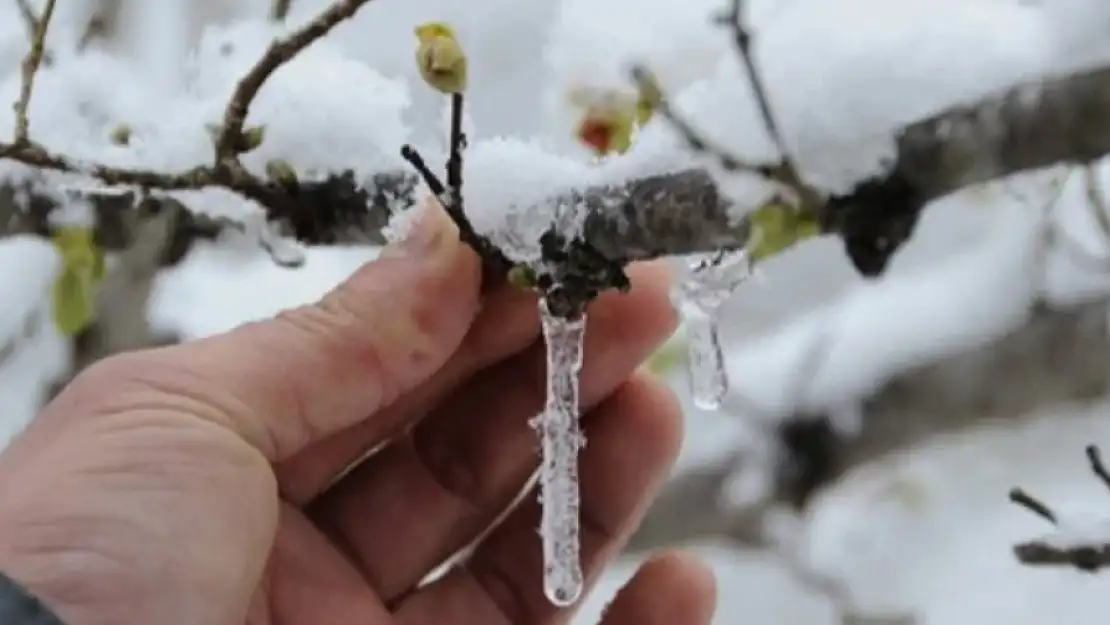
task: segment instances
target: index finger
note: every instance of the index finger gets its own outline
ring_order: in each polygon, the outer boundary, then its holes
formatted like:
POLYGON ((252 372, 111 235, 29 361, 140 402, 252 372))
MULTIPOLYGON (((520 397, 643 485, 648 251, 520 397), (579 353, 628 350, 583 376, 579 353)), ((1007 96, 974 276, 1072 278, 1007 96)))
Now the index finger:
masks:
POLYGON ((236 432, 273 463, 286 459, 301 449, 357 423, 430 377, 457 349, 478 310, 480 273, 477 256, 459 240, 458 232, 438 205, 428 205, 408 238, 386 250, 318 302, 200 341, 107 359, 74 382, 89 389, 83 408, 87 413, 90 400, 98 409, 125 410, 129 404, 173 409, 216 422, 236 432), (97 390, 107 382, 115 389, 110 399, 97 390))

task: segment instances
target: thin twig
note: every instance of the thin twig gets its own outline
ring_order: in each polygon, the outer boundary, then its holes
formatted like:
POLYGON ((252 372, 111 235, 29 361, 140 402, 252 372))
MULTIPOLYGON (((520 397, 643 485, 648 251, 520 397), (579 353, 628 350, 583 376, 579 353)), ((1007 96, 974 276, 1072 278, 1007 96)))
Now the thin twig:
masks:
POLYGON ((1054 525, 1058 522, 1056 514, 1047 505, 1020 488, 1016 487, 1009 492, 1009 498, 1011 502, 1024 508, 1046 520, 1054 525))
MULTIPOLYGON (((1041 565, 1070 566, 1085 572, 1094 572, 1110 566, 1110 543, 1093 541, 1089 544, 1059 545, 1044 539, 1017 544, 1014 548, 1014 553, 1020 562, 1027 565, 1041 565)), ((1011 500, 1056 524, 1056 516, 1043 504, 1015 487, 1011 492, 1011 500), (1021 497, 1016 499, 1015 492, 1021 497)), ((1110 489, 1110 474, 1103 463, 1099 449, 1094 445, 1089 445, 1084 449, 1091 470, 1103 485, 1110 489)))
MULTIPOLYGON (((745 160, 730 153, 727 149, 716 145, 673 107, 668 98, 663 97, 658 104, 657 113, 679 133, 692 151, 712 155, 725 171, 751 173, 772 180, 776 175, 776 165, 772 163, 761 163, 745 160)), ((631 76, 640 88, 647 88, 656 82, 647 67, 636 65, 631 68, 631 76)))
MULTIPOLYGON (((744 0, 731 0, 729 9, 715 21, 730 29, 736 53, 743 65, 765 129, 780 153, 776 163, 754 163, 740 158, 713 144, 668 103, 668 98, 663 97, 658 111, 683 137, 692 150, 713 156, 726 171, 744 171, 758 175, 787 188, 795 194, 802 211, 814 213, 824 204, 824 198, 810 185, 806 183, 788 149, 782 132, 775 119, 765 85, 751 51, 752 36, 743 21, 744 0)), ((634 67, 631 75, 641 89, 650 86, 658 90, 658 85, 645 67, 634 67)))
POLYGON ((797 167, 790 155, 783 135, 773 113, 765 83, 754 59, 751 48, 752 35, 744 24, 744 0, 732 0, 726 18, 728 27, 732 33, 734 47, 744 66, 765 128, 777 147, 784 169, 789 171, 797 180, 801 180, 797 167))
POLYGON ((372 0, 338 0, 311 21, 285 37, 273 41, 262 57, 238 83, 224 111, 222 125, 215 142, 215 158, 217 167, 228 167, 234 169, 241 169, 236 148, 241 142, 245 120, 252 102, 265 82, 276 70, 314 42, 326 35, 338 24, 354 16, 357 11, 372 0))
POLYGON ((284 21, 287 17, 291 7, 292 0, 272 0, 270 14, 270 18, 272 21, 279 22, 284 21))
POLYGON ((449 133, 449 153, 446 166, 446 184, 434 173, 416 148, 407 144, 401 147, 401 155, 417 172, 452 220, 459 231, 460 239, 474 250, 482 259, 487 271, 504 273, 513 265, 496 246, 475 230, 465 213, 463 199, 463 153, 466 147, 466 138, 462 128, 465 99, 463 93, 452 93, 450 97, 451 117, 449 133))
POLYGON ((33 39, 38 27, 38 19, 34 11, 27 0, 15 0, 16 6, 25 25, 27 32, 29 38, 33 39))
POLYGON ((45 51, 45 40, 48 28, 54 12, 56 0, 47 0, 42 16, 35 24, 35 29, 29 50, 22 64, 21 84, 19 100, 15 103, 15 125, 13 143, 18 146, 29 144, 29 131, 28 108, 32 96, 34 80, 42 62, 45 51))
POLYGON ((1087 457, 1092 471, 1107 488, 1110 489, 1110 474, 1104 464, 1101 455, 1100 451, 1096 445, 1090 445, 1084 450, 1087 457))

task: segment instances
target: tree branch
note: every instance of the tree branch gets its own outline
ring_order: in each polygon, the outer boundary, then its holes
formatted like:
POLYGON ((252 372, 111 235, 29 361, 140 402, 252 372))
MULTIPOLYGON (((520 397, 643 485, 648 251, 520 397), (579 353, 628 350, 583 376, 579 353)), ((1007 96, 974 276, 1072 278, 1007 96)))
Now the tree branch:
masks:
MULTIPOLYGON (((860 182, 849 192, 828 198, 822 209, 823 229, 859 246, 870 247, 882 266, 900 243, 909 237, 923 205, 963 187, 1063 162, 1088 163, 1110 152, 1110 67, 1025 84, 907 126, 897 136, 897 159, 886 173, 860 182)), ((221 186, 262 204, 270 219, 293 225, 285 229, 302 242, 323 243, 352 238, 351 228, 362 223, 366 205, 358 200, 381 193, 394 198, 390 213, 415 203, 415 177, 407 172, 381 172, 368 190, 341 174, 291 190, 274 181, 265 181, 228 161, 228 143, 240 130, 251 100, 268 74, 369 0, 342 0, 288 38, 275 42, 260 62, 242 80, 226 110, 217 150, 225 160, 219 165, 174 172, 114 168, 95 164, 79 164, 34 145, 0 144, 0 158, 10 158, 38 168, 88 174, 109 185, 131 185, 158 190, 194 189, 221 186), (321 215, 320 206, 327 206, 335 213, 321 215)), ((584 204, 588 214, 580 239, 556 242, 590 254, 561 254, 564 258, 599 257, 609 264, 743 247, 748 240, 749 226, 734 219, 735 210, 706 171, 689 170, 648 176, 624 183, 576 190, 550 200, 584 204)), ((587 268, 568 267, 569 275, 584 274, 587 268)))
POLYGON ((21 85, 19 98, 15 104, 15 126, 13 136, 13 145, 21 146, 29 144, 28 130, 29 132, 28 108, 33 90, 34 79, 43 60, 45 52, 45 40, 49 25, 52 19, 57 0, 47 0, 42 17, 33 23, 35 27, 28 52, 23 61, 21 71, 21 85))

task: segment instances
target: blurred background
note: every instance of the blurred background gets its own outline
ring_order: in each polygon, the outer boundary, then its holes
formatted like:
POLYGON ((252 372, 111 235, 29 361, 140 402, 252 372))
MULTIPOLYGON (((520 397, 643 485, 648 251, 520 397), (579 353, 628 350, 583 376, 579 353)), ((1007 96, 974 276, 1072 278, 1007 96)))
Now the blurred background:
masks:
MULTIPOLYGON (((847 614, 910 616, 929 625, 976 623, 1095 625, 1110 607, 1106 578, 1063 569, 1021 567, 1011 547, 1046 531, 1044 523, 1006 501, 1016 484, 1042 495, 1058 510, 1089 516, 1110 513, 1110 497, 1088 471, 1083 446, 1110 441, 1105 391, 1110 359, 1106 329, 1110 276, 1110 233, 1101 233, 1079 174, 1054 169, 967 189, 934 203, 881 281, 858 278, 837 240, 812 240, 765 264, 733 294, 720 315, 732 388, 721 411, 699 411, 689 397, 681 332, 674 354, 658 367, 684 400, 688 436, 674 480, 702 472, 720 477, 720 487, 683 514, 726 519, 721 526, 662 541, 668 531, 639 536, 640 547, 688 546, 711 561, 721 586, 718 623, 840 623, 847 614), (804 414, 855 414, 863 438, 872 424, 901 433, 896 443, 858 452, 845 474, 818 491, 801 515, 800 555, 792 559, 730 532, 728 519, 762 497, 779 458, 763 458, 752 448, 775 445, 776 426, 804 414), (1056 334, 1035 334, 1033 310, 1048 316, 1056 334), (1045 219, 1059 236, 1045 248, 1045 219)), ((362 172, 397 163, 393 152, 404 140, 442 150, 443 101, 420 86, 413 62, 412 25, 432 19, 453 23, 471 59, 470 140, 519 136, 564 159, 593 158, 574 136, 582 111, 570 94, 580 90, 627 93, 629 64, 644 63, 695 112, 734 57, 726 34, 709 22, 719 0, 375 0, 261 98, 255 119, 274 131, 265 148, 289 156, 299 168, 348 164, 362 172)), ((788 144, 815 168, 850 156, 852 143, 1029 77, 1110 61, 1110 4, 1100 0, 901 0, 754 0, 748 8, 760 62, 788 144)), ((33 131, 46 145, 116 162, 175 168, 209 158, 203 126, 244 67, 282 27, 266 24, 269 0, 71 0, 59 8, 51 37, 59 56, 32 104, 33 131), (117 19, 84 59, 64 56, 97 12, 116 11, 117 19), (122 119, 148 137, 130 156, 103 147, 104 136, 122 119), (229 42, 237 49, 221 57, 212 51, 229 42)), ((372 247, 307 248, 302 268, 278 268, 263 251, 233 235, 196 243, 180 263, 157 272, 145 316, 153 331, 188 339, 206 336, 317 298, 377 253, 372 247)), ((53 381, 73 368, 74 345, 50 323, 48 296, 60 262, 48 240, 20 235, 0 240, 0 346, 0 442, 31 420, 53 381)), ((13 100, 28 35, 15 2, 0 3, 0 92, 13 100)), ((767 140, 744 96, 735 126, 719 127, 708 110, 703 119, 732 146, 765 151, 767 140)), ((645 553, 634 550, 604 578, 576 622, 591 623, 645 553)), ((325 0, 293 0, 287 25, 300 24, 326 5, 325 0)), ((215 212, 242 210, 233 200, 216 194, 196 198, 215 212)), ((27 172, 0 161, 0 185, 27 172)), ((666 527, 667 509, 651 512, 666 527)), ((1106 178, 1101 163, 1090 175, 1106 178)))

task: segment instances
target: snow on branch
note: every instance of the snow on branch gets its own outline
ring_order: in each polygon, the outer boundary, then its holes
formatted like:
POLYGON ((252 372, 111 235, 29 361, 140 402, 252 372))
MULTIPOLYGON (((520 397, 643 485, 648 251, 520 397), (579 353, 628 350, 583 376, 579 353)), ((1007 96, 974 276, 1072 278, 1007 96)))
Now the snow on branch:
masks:
MULTIPOLYGON (((1015 546, 1014 553, 1022 564, 1037 566, 1070 566, 1082 571, 1093 573, 1110 566, 1110 517, 1083 523, 1062 519, 1048 506, 1020 488, 1013 488, 1009 496, 1011 501, 1044 519, 1057 528, 1052 534, 1015 546)), ((1110 489, 1110 476, 1097 446, 1089 445, 1085 451, 1091 471, 1101 483, 1110 489)))
MULTIPOLYGON (((884 172, 856 183, 851 189, 825 196, 816 208, 823 232, 843 237, 854 258, 868 257, 861 270, 877 273, 909 234, 926 203, 963 187, 1059 163, 1088 163, 1110 152, 1110 68, 1101 68, 1024 84, 906 126, 896 135, 896 155, 884 172)), ((391 214, 417 203, 417 177, 406 171, 381 171, 368 181, 356 180, 351 172, 334 172, 320 181, 300 181, 275 171, 264 177, 251 172, 238 159, 244 145, 244 120, 254 97, 271 74, 370 0, 340 0, 287 36, 276 40, 240 81, 226 107, 216 138, 214 162, 175 172, 122 168, 93 163, 80 163, 16 135, 12 143, 0 143, 0 156, 38 168, 88 175, 109 186, 134 186, 155 192, 220 187, 259 203, 279 230, 307 244, 376 240, 380 219, 366 218, 367 212, 385 206, 391 214)), ((611 268, 646 258, 744 248, 749 242, 750 226, 744 214, 751 208, 731 201, 706 170, 686 169, 634 175, 586 186, 571 185, 530 201, 551 216, 570 206, 579 216, 580 231, 553 226, 541 234, 540 255, 550 264, 562 264, 563 274, 597 276, 600 264, 617 287, 619 275, 611 268)), ((507 204, 480 208, 503 216, 517 210, 507 204)), ((513 184, 514 173, 505 173, 505 184, 513 184)))

